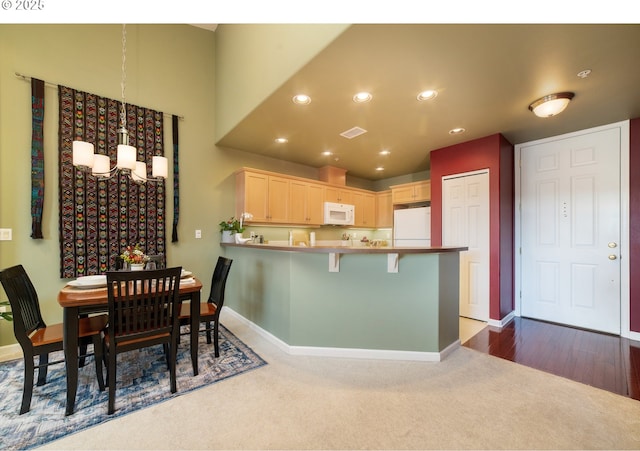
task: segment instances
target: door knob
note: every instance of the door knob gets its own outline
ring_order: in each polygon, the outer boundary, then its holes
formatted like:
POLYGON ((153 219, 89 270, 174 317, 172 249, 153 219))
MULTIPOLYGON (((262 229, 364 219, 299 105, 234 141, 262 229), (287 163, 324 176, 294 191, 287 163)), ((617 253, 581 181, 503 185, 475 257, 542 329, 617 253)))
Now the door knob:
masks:
POLYGON ((617 259, 617 256, 613 254, 612 254, 607 257, 611 260, 613 260, 617 259))
POLYGON ((608 245, 609 248, 615 248, 617 247, 617 243, 613 242, 609 242, 608 245))

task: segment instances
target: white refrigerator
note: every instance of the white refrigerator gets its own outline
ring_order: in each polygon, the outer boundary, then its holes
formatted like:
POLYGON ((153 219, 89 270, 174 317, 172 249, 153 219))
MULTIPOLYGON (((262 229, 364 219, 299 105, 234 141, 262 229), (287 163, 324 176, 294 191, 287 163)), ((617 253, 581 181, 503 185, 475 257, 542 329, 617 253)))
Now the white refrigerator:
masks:
POLYGON ((393 237, 394 246, 399 247, 431 247, 431 207, 417 207, 411 208, 394 210, 393 237))

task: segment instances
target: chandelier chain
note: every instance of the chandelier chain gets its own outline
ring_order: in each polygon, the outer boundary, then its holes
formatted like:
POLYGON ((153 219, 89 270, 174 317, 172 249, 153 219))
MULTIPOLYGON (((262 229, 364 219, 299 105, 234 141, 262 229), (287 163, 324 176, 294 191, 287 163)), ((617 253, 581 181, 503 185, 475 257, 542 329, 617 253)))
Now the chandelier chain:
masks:
POLYGON ((126 85, 126 24, 122 24, 122 56, 121 79, 121 92, 122 100, 120 118, 121 126, 126 129, 126 99, 125 95, 126 85))

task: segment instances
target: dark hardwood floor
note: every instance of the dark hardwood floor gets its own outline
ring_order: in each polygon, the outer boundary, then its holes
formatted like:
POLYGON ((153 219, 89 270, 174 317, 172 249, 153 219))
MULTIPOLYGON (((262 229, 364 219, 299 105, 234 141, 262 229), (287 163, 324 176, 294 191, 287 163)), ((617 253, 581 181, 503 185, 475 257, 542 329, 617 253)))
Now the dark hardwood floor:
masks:
POLYGON ((489 326, 463 344, 466 347, 527 366, 635 399, 640 400, 640 342, 616 336, 579 329, 531 319, 517 317, 501 329, 489 326))

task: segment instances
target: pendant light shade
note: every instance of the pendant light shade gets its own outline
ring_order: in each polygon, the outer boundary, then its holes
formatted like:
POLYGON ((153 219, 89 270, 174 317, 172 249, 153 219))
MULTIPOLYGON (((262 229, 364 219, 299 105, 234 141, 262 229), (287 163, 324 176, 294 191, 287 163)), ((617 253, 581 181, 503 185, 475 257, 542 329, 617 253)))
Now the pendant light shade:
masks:
POLYGON ((93 158, 94 158, 92 170, 92 175, 99 177, 108 177, 111 172, 110 164, 110 160, 109 156, 101 154, 95 154, 93 158))
POLYGON ((166 157, 158 156, 152 156, 152 177, 156 178, 160 177, 166 179, 168 176, 168 160, 166 157))
POLYGON ((117 169, 127 169, 132 170, 136 169, 136 148, 132 146, 121 144, 117 145, 117 169))
POLYGON ((535 101, 529 105, 529 109, 538 117, 552 117, 562 112, 567 107, 569 103, 574 97, 574 93, 568 92, 564 92, 547 95, 535 101))
POLYGON ((146 180, 146 165, 145 163, 140 161, 136 161, 134 170, 131 173, 131 177, 134 181, 139 182, 145 182, 146 180))
POLYGON ((82 167, 91 168, 94 163, 94 145, 90 143, 82 141, 73 141, 72 146, 72 153, 73 151, 72 159, 73 165, 82 167))

